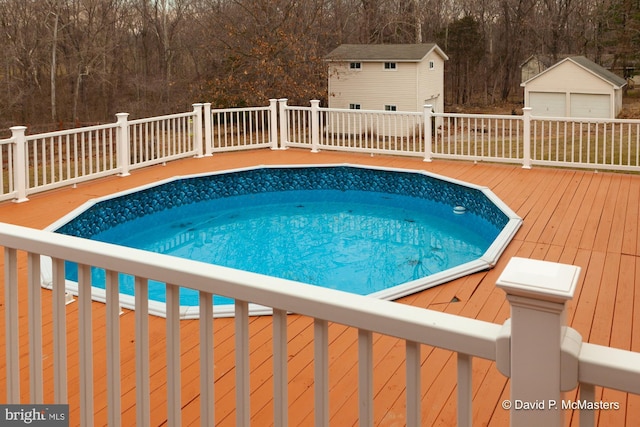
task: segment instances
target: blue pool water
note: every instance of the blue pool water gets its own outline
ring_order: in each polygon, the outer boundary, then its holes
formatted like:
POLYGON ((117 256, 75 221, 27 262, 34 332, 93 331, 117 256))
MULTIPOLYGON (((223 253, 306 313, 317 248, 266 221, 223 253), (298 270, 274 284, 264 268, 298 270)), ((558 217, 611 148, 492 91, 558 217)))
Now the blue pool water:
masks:
MULTIPOLYGON (((365 295, 429 276, 477 259, 487 251, 509 219, 481 191, 420 174, 341 166, 305 168, 265 168, 172 181, 161 185, 97 203, 57 229, 59 232, 171 255, 365 295), (464 214, 453 212, 456 207, 464 207, 464 214)), ((149 282, 150 299, 164 303, 164 283, 149 282)), ((199 304, 197 292, 181 288, 181 305, 192 306, 199 304)), ((121 293, 133 294, 133 278, 120 274, 121 293)), ((93 285, 104 288, 104 271, 93 269, 93 285)), ((67 267, 67 280, 77 281, 77 267, 71 263, 67 267)), ((224 297, 215 297, 214 304, 227 304, 232 302, 224 297)))

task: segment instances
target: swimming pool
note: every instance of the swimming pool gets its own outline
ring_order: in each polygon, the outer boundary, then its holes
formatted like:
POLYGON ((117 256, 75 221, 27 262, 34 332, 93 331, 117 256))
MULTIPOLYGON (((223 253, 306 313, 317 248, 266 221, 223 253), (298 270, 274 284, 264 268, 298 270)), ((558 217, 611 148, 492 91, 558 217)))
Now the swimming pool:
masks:
MULTIPOLYGON (((393 299, 493 266, 521 223, 520 219, 487 189, 422 172, 346 165, 305 166, 261 167, 176 178, 89 202, 48 228, 56 232, 195 259, 225 266, 386 299, 393 299)), ((164 284, 150 283, 150 298, 160 305, 164 303, 164 284)), ((198 306, 197 293, 182 288, 181 306, 198 306)), ((120 287, 123 294, 133 294, 133 279, 120 275, 120 287)), ((95 268, 92 280, 97 287, 104 287, 104 273, 95 268)), ((67 265, 67 279, 70 286, 77 280, 74 265, 67 265)), ((230 300, 216 297, 215 305, 231 304, 230 300)))

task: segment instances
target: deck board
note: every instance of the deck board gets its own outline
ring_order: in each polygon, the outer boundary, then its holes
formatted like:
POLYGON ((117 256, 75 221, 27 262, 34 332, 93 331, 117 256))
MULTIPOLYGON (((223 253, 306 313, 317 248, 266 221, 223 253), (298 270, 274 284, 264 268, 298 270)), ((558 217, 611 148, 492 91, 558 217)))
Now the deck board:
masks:
MULTIPOLYGON (((632 323, 631 348, 632 351, 640 352, 640 327, 637 326, 640 324, 640 310, 638 309, 640 306, 640 287, 637 285, 640 281, 640 257, 635 256, 635 261, 633 286, 634 292, 634 298, 631 325, 632 323)), ((627 418, 629 424, 634 420, 640 419, 640 395, 628 395, 627 404, 627 418)))
POLYGON ((629 198, 627 202, 627 206, 625 218, 625 225, 622 240, 622 246, 621 250, 623 254, 628 254, 637 256, 640 255, 639 221, 640 215, 640 181, 634 179, 630 179, 629 192, 629 198))
MULTIPOLYGON (((488 187, 525 220, 523 225, 495 267, 398 300, 403 303, 502 324, 510 315, 504 292, 494 284, 510 257, 519 256, 578 265, 583 269, 573 301, 568 302, 567 321, 589 342, 640 351, 640 233, 637 220, 640 213, 640 175, 636 175, 543 168, 524 169, 519 166, 440 161, 426 162, 422 159, 325 152, 313 154, 303 150, 290 149, 285 151, 259 150, 240 153, 226 153, 200 159, 190 159, 133 171, 128 177, 112 177, 32 196, 27 203, 0 203, 0 221, 38 228, 46 227, 90 199, 175 176, 263 164, 348 163, 425 170, 488 187)), ((339 325, 330 325, 329 369, 331 425, 357 425, 357 330, 339 325)), ((374 336, 374 424, 384 426, 403 425, 405 405, 405 382, 404 343, 392 337, 374 336)), ((288 315, 289 425, 313 424, 313 320, 296 314, 288 315)), ((424 425, 455 425, 456 412, 456 358, 453 352, 422 346, 422 413, 424 425)), ((250 320, 251 414, 254 425, 272 425, 272 334, 270 317, 250 320)), ((214 320, 215 414, 218 426, 235 425, 234 319, 214 320)), ((509 413, 501 409, 500 402, 508 397, 509 383, 489 361, 473 360, 473 425, 501 426, 508 422, 509 413)), ((199 425, 199 356, 197 321, 181 321, 182 400, 184 425, 199 425)), ((166 421, 165 328, 165 320, 153 317, 149 321, 152 425, 161 425, 166 421)), ((126 309, 121 317, 122 425, 135 424, 135 371, 134 312, 126 309)), ((105 306, 94 302, 94 365, 96 426, 106 423, 105 306)), ((77 303, 67 305, 69 361, 69 402, 72 408, 71 425, 76 425, 79 418, 77 303)), ((598 413, 600 425, 633 425, 640 416, 640 397, 597 388, 597 398, 619 401, 624 409, 598 413)), ((52 348, 50 340, 44 340, 45 395, 52 394, 52 348)), ((45 338, 52 333, 50 291, 43 290, 43 328, 45 338)), ((20 331, 21 354, 27 354, 28 331, 24 315, 20 331)), ((27 360, 21 364, 25 379, 20 393, 24 402, 29 401, 27 360)), ((19 256, 21 290, 26 289, 26 260, 19 256)), ((0 339, 0 362, 5 360, 4 339, 0 339)), ((0 363, 0 382, 7 380, 4 364, 0 363)), ((577 423, 576 413, 565 413, 565 419, 577 423)), ((26 301, 20 301, 21 314, 27 311, 26 301)), ((6 391, 0 386, 0 401, 4 400, 6 391)), ((0 328, 4 328, 4 316, 0 314, 0 328)), ((566 395, 575 398, 575 390, 566 395)))
POLYGON ((554 234, 553 238, 550 243, 559 246, 567 246, 578 247, 577 243, 571 243, 570 239, 571 233, 579 225, 584 212, 583 206, 585 202, 592 177, 591 175, 577 174, 576 178, 571 180, 565 192, 565 200, 569 201, 568 206, 557 209, 554 215, 561 216, 554 234))
MULTIPOLYGON (((550 216, 545 227, 541 232, 538 241, 545 243, 552 244, 556 241, 556 237, 562 230, 569 229, 574 218, 575 212, 571 212, 571 206, 579 206, 581 200, 574 198, 580 186, 580 179, 570 179, 565 188, 559 188, 557 193, 560 199, 554 209, 549 212, 550 216)), ((558 240, 562 241, 562 237, 558 235, 558 240)))
MULTIPOLYGON (((593 249, 599 251, 604 251, 615 250, 615 248, 608 248, 612 238, 616 240, 620 240, 619 236, 620 230, 616 236, 615 230, 611 230, 614 225, 614 218, 616 210, 622 212, 626 205, 623 199, 628 195, 620 191, 622 176, 614 176, 604 201, 604 204, 598 225, 596 234, 594 238, 593 249)), ((619 247, 617 251, 619 254, 619 247)))
POLYGON ((601 223, 600 222, 607 206, 607 197, 610 192, 609 188, 612 180, 612 175, 607 175, 600 181, 596 191, 592 194, 588 194, 589 198, 593 197, 593 203, 587 216, 585 226, 580 243, 580 247, 592 250, 594 248, 596 236, 601 223))

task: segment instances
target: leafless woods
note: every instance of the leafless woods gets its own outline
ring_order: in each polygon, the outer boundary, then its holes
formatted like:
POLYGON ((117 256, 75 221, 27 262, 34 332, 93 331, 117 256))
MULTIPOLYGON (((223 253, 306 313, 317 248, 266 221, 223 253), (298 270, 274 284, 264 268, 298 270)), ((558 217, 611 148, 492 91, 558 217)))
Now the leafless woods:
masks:
POLYGON ((598 61, 606 56, 622 72, 640 60, 640 3, 633 0, 209 0, 0 0, 0 128, 16 124, 62 126, 66 123, 111 121, 115 112, 126 111, 137 117, 184 111, 194 101, 212 102, 214 106, 264 105, 271 97, 288 97, 292 103, 307 103, 309 99, 326 99, 326 69, 322 57, 341 43, 400 43, 437 42, 449 56, 445 75, 447 103, 491 103, 519 97, 519 65, 530 55, 584 54, 598 61))

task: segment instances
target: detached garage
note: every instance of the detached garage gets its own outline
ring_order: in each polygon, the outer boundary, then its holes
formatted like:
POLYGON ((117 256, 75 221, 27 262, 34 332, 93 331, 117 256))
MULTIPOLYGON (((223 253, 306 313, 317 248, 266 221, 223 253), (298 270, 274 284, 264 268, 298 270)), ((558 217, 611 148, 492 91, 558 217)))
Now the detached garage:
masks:
POLYGON ((524 88, 525 106, 532 108, 532 115, 550 117, 601 118, 615 118, 622 108, 622 89, 626 84, 626 80, 616 75, 590 60, 582 56, 566 58, 521 84, 524 88))

